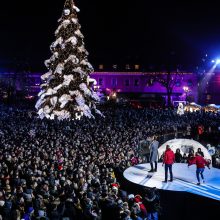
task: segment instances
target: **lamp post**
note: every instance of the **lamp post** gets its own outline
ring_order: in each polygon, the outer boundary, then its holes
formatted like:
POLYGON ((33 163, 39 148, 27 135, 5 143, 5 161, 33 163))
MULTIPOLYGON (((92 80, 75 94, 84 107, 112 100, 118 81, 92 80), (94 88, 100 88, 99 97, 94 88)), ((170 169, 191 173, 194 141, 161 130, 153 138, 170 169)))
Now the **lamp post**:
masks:
POLYGON ((187 104, 188 93, 189 91, 189 87, 185 86, 184 85, 183 89, 186 95, 185 100, 187 104))

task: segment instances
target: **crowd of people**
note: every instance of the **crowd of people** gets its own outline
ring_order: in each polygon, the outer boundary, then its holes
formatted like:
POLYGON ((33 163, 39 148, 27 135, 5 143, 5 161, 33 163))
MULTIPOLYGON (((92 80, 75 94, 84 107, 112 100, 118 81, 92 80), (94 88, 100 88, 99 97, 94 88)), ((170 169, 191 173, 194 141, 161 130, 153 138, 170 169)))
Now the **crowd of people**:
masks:
POLYGON ((191 135, 196 135, 198 125, 204 125, 204 132, 211 132, 215 135, 219 134, 220 116, 212 113, 187 113, 181 116, 177 115, 175 111, 171 110, 140 109, 122 108, 110 108, 102 110, 105 117, 98 116, 91 120, 84 118, 79 121, 54 121, 38 119, 34 111, 30 111, 1 107, 0 118, 0 218, 9 220, 13 219, 50 219, 54 220, 89 219, 99 220, 112 219, 140 220, 157 218, 159 198, 155 191, 149 190, 140 195, 125 191, 116 177, 117 173, 121 174, 128 167, 138 163, 143 163, 142 158, 139 154, 139 142, 153 135, 159 136, 170 132, 185 131, 190 125, 191 135))

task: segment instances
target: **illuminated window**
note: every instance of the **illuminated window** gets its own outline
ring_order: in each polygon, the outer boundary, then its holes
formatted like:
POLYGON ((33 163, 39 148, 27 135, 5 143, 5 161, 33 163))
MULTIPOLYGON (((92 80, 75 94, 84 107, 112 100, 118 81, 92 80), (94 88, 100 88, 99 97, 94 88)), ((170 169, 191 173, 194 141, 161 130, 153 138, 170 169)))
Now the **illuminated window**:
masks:
POLYGON ((148 79, 145 81, 145 86, 148 87, 150 86, 150 83, 148 79))
POLYGON ((187 85, 188 87, 192 87, 193 85, 192 80, 188 80, 187 85))
POLYGON ((114 78, 112 80, 112 86, 117 86, 117 80, 118 79, 114 78))
POLYGON ((130 84, 130 83, 129 79, 126 79, 125 82, 125 86, 129 86, 130 84))
POLYGON ((104 69, 104 65, 102 64, 99 65, 99 70, 103 70, 104 69))
POLYGON ((101 87, 103 84, 103 79, 101 78, 100 77, 98 83, 101 87))
POLYGON ((117 64, 114 64, 113 67, 114 70, 117 69, 117 64))
POLYGON ((176 87, 180 87, 181 86, 181 82, 178 80, 175 84, 176 87))
POLYGON ((134 86, 139 86, 139 79, 135 79, 134 84, 134 86))
POLYGON ((138 64, 137 64, 133 67, 135 67, 135 70, 139 70, 140 69, 140 65, 138 64))
POLYGON ((130 65, 128 64, 126 64, 125 68, 126 70, 130 70, 130 65))

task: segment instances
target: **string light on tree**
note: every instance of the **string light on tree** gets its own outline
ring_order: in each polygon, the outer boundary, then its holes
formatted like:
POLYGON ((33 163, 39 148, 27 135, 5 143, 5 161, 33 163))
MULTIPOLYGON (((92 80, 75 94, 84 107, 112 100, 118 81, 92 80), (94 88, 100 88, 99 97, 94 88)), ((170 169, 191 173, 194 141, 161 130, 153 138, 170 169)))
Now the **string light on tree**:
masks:
POLYGON ((52 55, 49 59, 44 62, 49 71, 42 76, 41 92, 39 94, 39 99, 35 106, 38 111, 38 114, 41 119, 45 118, 52 119, 58 118, 59 120, 70 119, 79 119, 83 116, 90 118, 94 118, 93 111, 98 114, 102 115, 100 111, 96 108, 96 103, 99 102, 99 98, 97 94, 94 90, 92 85, 96 85, 96 81, 90 78, 90 73, 94 71, 92 66, 87 60, 88 53, 85 48, 83 39, 84 37, 81 32, 81 27, 78 21, 77 14, 80 10, 74 4, 73 0, 66 0, 62 16, 58 21, 59 25, 55 32, 56 40, 52 43, 50 48, 52 55))

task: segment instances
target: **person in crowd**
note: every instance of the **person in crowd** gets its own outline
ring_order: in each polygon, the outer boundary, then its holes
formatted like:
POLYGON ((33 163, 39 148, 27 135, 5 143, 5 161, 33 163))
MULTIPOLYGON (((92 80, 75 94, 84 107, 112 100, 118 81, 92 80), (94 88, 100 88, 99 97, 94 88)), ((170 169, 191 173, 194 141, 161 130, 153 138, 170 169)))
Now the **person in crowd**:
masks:
POLYGON ((183 157, 181 153, 179 148, 177 148, 175 154, 175 162, 177 163, 181 163, 183 159, 183 157))
POLYGON ((132 166, 137 165, 139 162, 138 157, 137 157, 132 154, 130 157, 130 161, 132 166))
POLYGON ((184 153, 182 157, 182 161, 180 162, 184 163, 187 163, 188 159, 188 157, 186 153, 184 153))
POLYGON ((168 179, 168 171, 169 169, 170 179, 171 183, 173 180, 172 166, 175 161, 175 155, 173 151, 171 149, 169 145, 166 145, 166 150, 164 156, 163 164, 162 165, 166 164, 165 165, 165 180, 164 182, 166 183, 168 179))
POLYGON ((204 131, 204 126, 200 124, 199 126, 198 124, 197 131, 197 140, 200 140, 202 135, 203 135, 204 131))
POLYGON ((142 157, 143 158, 143 162, 149 163, 150 150, 149 148, 150 142, 148 137, 145 141, 145 139, 140 141, 140 149, 139 153, 142 157))
POLYGON ((200 155, 201 154, 197 152, 195 158, 191 158, 193 159, 189 160, 188 167, 194 164, 196 164, 197 169, 196 170, 197 183, 197 185, 200 185, 201 184, 200 180, 200 176, 201 176, 202 182, 205 183, 204 175, 203 175, 205 168, 206 165, 210 170, 210 162, 204 159, 204 157, 200 155))
POLYGON ((152 139, 152 141, 150 145, 150 162, 151 170, 148 172, 157 172, 157 166, 158 156, 158 152, 159 142, 157 141, 155 136, 153 136, 152 139), (155 166, 154 168, 153 164, 154 162, 155 166))
POLYGON ((202 152, 201 148, 198 148, 197 151, 197 153, 201 155, 203 157, 204 157, 204 153, 202 152))
POLYGON ((147 220, 158 220, 160 212, 161 212, 160 201, 158 194, 156 192, 156 188, 154 188, 146 190, 146 192, 143 198, 143 203, 147 209, 147 220))
MULTIPOLYGON (((105 118, 98 116, 94 119, 83 118, 79 121, 40 120, 34 111, 29 109, 12 107, 7 107, 0 105, 0 210, 0 214, 3 219, 12 220, 32 217, 34 219, 60 219, 64 218, 77 219, 118 219, 123 213, 126 218, 132 218, 133 214, 139 218, 143 218, 143 210, 144 198, 141 205, 134 196, 129 200, 126 192, 120 184, 123 171, 131 165, 130 155, 140 158, 138 147, 140 139, 156 133, 158 137, 168 133, 185 131, 189 122, 193 132, 199 124, 212 126, 212 132, 219 132, 214 129, 219 127, 220 117, 207 113, 185 114, 180 117, 177 116, 175 111, 158 109, 133 109, 129 107, 117 108, 113 107, 103 108, 105 118), (141 212, 139 216, 138 210, 139 204, 141 212), (134 207, 134 203, 138 204, 134 207)), ((152 142, 151 151, 152 160, 154 155, 152 142)), ((145 205, 147 211, 150 209, 145 205)), ((156 166, 151 168, 155 170, 156 166)))
POLYGON ((195 157, 195 153, 193 148, 190 148, 189 151, 187 158, 187 160, 188 162, 194 158, 195 157))

